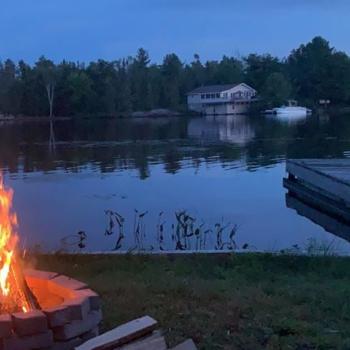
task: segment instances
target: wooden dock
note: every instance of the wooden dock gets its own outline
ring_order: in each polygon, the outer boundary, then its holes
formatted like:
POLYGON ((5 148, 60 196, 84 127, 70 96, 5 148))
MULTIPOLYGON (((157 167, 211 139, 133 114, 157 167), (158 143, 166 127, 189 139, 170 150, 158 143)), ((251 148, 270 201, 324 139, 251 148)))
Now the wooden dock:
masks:
MULTIPOLYGON (((326 214, 329 218, 333 218, 338 222, 346 225, 350 224, 350 159, 304 159, 296 160, 287 160, 286 169, 289 177, 284 179, 284 187, 288 189, 287 206, 292 207, 291 203, 297 203, 299 208, 304 204, 311 208, 316 209, 317 212, 326 214), (298 200, 296 202, 292 199, 298 200)), ((346 231, 342 226, 341 231, 346 231)), ((311 215, 315 220, 315 216, 311 215)), ((314 212, 309 211, 309 214, 314 212)))

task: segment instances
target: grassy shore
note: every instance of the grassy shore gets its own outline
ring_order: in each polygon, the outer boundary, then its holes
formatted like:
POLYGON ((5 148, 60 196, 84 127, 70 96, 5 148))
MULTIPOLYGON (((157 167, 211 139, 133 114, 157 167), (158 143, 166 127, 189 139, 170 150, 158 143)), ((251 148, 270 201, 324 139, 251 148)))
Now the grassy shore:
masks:
POLYGON ((42 255, 35 258, 36 267, 59 272, 86 282, 101 295, 103 301, 104 317, 103 329, 107 330, 121 323, 146 314, 158 320, 164 331, 169 344, 174 344, 191 336, 201 349, 350 349, 350 259, 337 257, 320 257, 276 256, 264 254, 226 255, 154 256, 78 255, 42 255))

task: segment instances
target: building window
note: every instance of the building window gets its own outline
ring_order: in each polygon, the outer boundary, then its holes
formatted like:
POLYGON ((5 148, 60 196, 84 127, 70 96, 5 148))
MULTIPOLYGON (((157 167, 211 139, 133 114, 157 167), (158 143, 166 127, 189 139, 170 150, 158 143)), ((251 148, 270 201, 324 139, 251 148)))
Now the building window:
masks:
POLYGON ((223 97, 226 98, 228 97, 228 94, 227 93, 223 93, 223 97))
POLYGON ((213 98, 215 98, 215 94, 211 94, 211 98, 215 99, 213 98))
POLYGON ((205 97, 206 99, 210 99, 210 94, 206 94, 205 97))
POLYGON ((216 98, 220 98, 220 93, 216 93, 216 98))
POLYGON ((204 99, 205 98, 205 94, 201 94, 201 99, 204 99))

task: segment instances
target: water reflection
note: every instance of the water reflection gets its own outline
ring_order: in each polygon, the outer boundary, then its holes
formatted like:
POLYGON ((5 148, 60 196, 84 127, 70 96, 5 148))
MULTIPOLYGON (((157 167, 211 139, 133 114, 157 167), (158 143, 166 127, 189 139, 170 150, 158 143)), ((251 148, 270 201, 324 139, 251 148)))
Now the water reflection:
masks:
POLYGON ((342 157, 350 148, 350 120, 346 116, 328 117, 313 116, 299 122, 290 124, 277 119, 260 116, 255 117, 239 116, 210 116, 203 118, 171 118, 123 120, 86 120, 56 121, 55 125, 46 123, 30 123, 3 125, 0 129, 0 167, 12 173, 27 173, 35 171, 53 171, 57 169, 63 169, 74 172, 86 166, 102 172, 112 172, 117 170, 138 169, 141 178, 146 178, 150 175, 149 166, 153 164, 164 164, 165 172, 176 173, 183 167, 192 164, 217 162, 226 167, 240 160, 242 168, 251 169, 273 165, 284 160, 286 156, 294 158, 306 157, 342 157))
POLYGON ((309 203, 302 200, 296 196, 291 194, 286 194, 286 204, 288 208, 293 209, 300 215, 310 220, 323 228, 327 231, 350 242, 350 223, 340 219, 321 208, 318 208, 309 203))
POLYGON ((200 119, 199 118, 190 120, 188 124, 188 136, 191 137, 203 140, 219 141, 231 143, 241 146, 245 146, 248 142, 252 141, 255 135, 254 125, 252 125, 250 118, 244 115, 237 115, 233 116, 206 116, 200 119))
POLYGON ((308 116, 302 113, 300 114, 281 114, 271 115, 267 115, 267 118, 274 119, 275 119, 284 123, 290 124, 290 125, 299 123, 306 120, 306 119, 311 117, 308 114, 308 116))
POLYGON ((52 118, 49 123, 50 123, 50 129, 49 146, 49 151, 50 153, 54 153, 56 149, 55 131, 54 130, 54 121, 52 118))
POLYGON ((15 204, 19 214, 22 227, 31 243, 37 243, 54 248, 62 238, 83 230, 87 235, 87 250, 106 250, 115 245, 115 237, 104 237, 106 222, 105 211, 110 210, 119 212, 126 220, 125 233, 125 249, 133 245, 132 231, 135 209, 141 212, 147 211, 147 246, 153 246, 159 212, 164 212, 168 235, 172 235, 171 224, 174 220, 174 213, 185 209, 212 228, 222 220, 238 227, 236 241, 238 248, 248 244, 262 250, 276 250, 305 242, 308 237, 323 239, 329 237, 320 227, 301 217, 286 207, 283 189, 281 183, 284 173, 284 162, 285 158, 339 158, 350 153, 350 119, 347 115, 312 116, 292 124, 278 119, 258 116, 219 116, 188 118, 160 118, 111 120, 105 119, 98 120, 80 119, 68 121, 43 122, 1 125, 0 130, 0 168, 6 172, 6 180, 15 190, 15 204))

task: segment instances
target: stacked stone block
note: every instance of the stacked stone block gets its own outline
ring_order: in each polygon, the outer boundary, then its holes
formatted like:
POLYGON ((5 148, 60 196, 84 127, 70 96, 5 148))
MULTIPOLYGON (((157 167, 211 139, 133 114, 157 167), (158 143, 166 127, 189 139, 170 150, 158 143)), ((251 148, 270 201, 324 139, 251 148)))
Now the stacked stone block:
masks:
POLYGON ((98 295, 83 283, 65 276, 50 272, 29 269, 24 272, 27 283, 29 287, 37 298, 42 310, 35 310, 23 313, 4 314, 0 315, 0 350, 71 350, 91 338, 97 336, 99 332, 98 328, 102 318, 100 299, 98 295))

